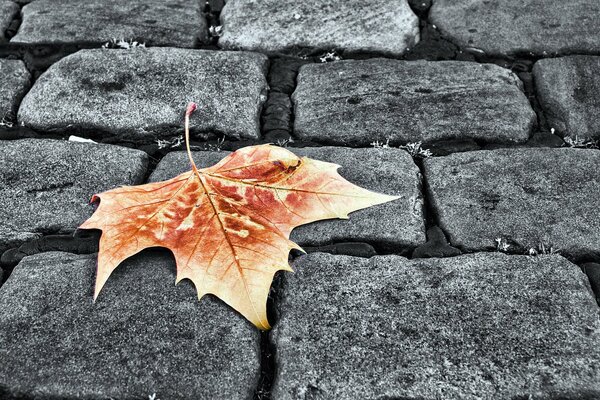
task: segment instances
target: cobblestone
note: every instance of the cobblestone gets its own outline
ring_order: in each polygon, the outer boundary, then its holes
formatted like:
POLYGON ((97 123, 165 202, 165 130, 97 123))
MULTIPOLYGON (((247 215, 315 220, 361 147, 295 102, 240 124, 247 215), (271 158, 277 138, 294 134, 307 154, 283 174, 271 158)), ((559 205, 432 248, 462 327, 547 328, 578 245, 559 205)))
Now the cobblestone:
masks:
POLYGON ((350 52, 372 52, 401 55, 419 40, 419 22, 405 0, 394 1, 376 0, 367 3, 357 0, 336 1, 332 0, 322 1, 317 5, 290 0, 264 0, 259 2, 252 0, 228 0, 220 16, 225 31, 218 42, 220 46, 227 49, 240 49, 260 51, 269 53, 284 52, 301 53, 306 47, 309 51, 334 49, 350 52))
MULTIPOLYGON (((418 168, 406 152, 398 149, 353 149, 329 147, 321 148, 289 148, 295 154, 341 165, 340 174, 353 183, 365 188, 382 193, 401 196, 398 200, 351 213, 349 220, 340 220, 320 221, 294 229, 290 238, 301 245, 318 246, 336 242, 368 242, 388 251, 405 252, 425 242, 425 232, 422 197, 420 192, 421 178, 418 168)), ((151 182, 169 179, 190 169, 186 152, 173 152, 165 156, 150 177, 151 182)), ((213 165, 225 156, 227 152, 194 152, 194 158, 199 168, 213 165)))
POLYGON ((595 0, 575 0, 566 2, 538 0, 509 0, 499 1, 477 0, 434 0, 429 15, 430 20, 444 35, 464 48, 471 48, 492 55, 543 55, 573 53, 596 53, 600 51, 600 37, 597 33, 598 27, 597 19, 600 14, 600 4, 595 0))
POLYGON ((539 60, 535 65, 533 69, 538 97, 542 106, 549 125, 563 136, 577 137, 581 139, 600 139, 600 122, 597 117, 600 113, 600 100, 598 96, 600 89, 600 57, 590 56, 571 56, 559 58, 539 60))
POLYGON ((538 250, 542 244, 546 250, 560 249, 561 253, 577 258, 600 254, 600 220, 598 212, 600 195, 600 178, 596 172, 600 161, 600 152, 595 150, 558 148, 529 149, 525 148, 459 153, 444 157, 424 160, 424 171, 430 203, 442 229, 446 232, 452 245, 466 251, 494 250, 497 246, 496 239, 505 240, 510 252, 526 252, 531 248, 538 250))
POLYGON ((515 400, 600 399, 600 208, 599 37, 600 3, 596 0, 551 1, 537 0, 400 0, 299 2, 290 0, 129 1, 101 0, 0 0, 0 399, 192 400, 201 399, 506 399, 515 400), (76 229, 95 209, 89 202, 92 194, 123 186, 168 179, 191 168, 182 143, 184 111, 191 100, 199 105, 191 118, 191 148, 198 166, 211 166, 235 148, 268 142, 287 147, 297 154, 342 165, 339 173, 355 184, 379 192, 398 195, 400 199, 352 213, 349 220, 326 220, 296 228, 290 236, 310 254, 291 253, 296 274, 278 273, 267 306, 274 331, 260 332, 225 304, 209 295, 199 301, 190 281, 174 286, 174 260, 168 249, 148 249, 119 265, 95 303, 92 299, 100 231, 76 229), (103 144, 64 142, 71 134, 103 144))
POLYGON ((96 302, 92 302, 96 255, 79 256, 66 253, 45 253, 25 258, 16 268, 0 292, 0 395, 4 398, 35 398, 41 400, 73 398, 115 399, 148 398, 155 393, 156 399, 250 399, 258 380, 259 362, 258 331, 222 303, 208 297, 199 302, 193 285, 186 281, 174 286, 175 266, 171 256, 165 253, 147 252, 127 261, 114 272, 96 302))
POLYGON ((9 123, 13 123, 15 118, 19 103, 30 86, 30 75, 23 62, 19 60, 12 60, 0 59, 0 122, 9 123))
POLYGON ((431 62, 423 61, 411 62, 382 59, 371 59, 362 61, 341 61, 332 63, 305 65, 300 70, 297 87, 292 97, 295 105, 295 134, 301 138, 336 145, 367 145, 375 141, 385 142, 389 139, 390 143, 429 142, 452 139, 474 139, 486 142, 525 142, 529 138, 536 116, 522 90, 522 84, 516 75, 505 69, 494 65, 463 62, 431 62))
POLYGON ((92 195, 121 185, 140 184, 146 171, 147 157, 143 152, 116 146, 37 139, 26 139, 14 141, 0 141, 0 221, 0 253, 10 247, 15 247, 27 241, 41 237, 42 234, 72 232, 87 218, 92 214, 93 208, 89 203, 92 195))
POLYGON ((277 369, 272 399, 326 398, 330 399, 381 398, 442 399, 593 398, 600 396, 600 371, 596 365, 600 355, 600 324, 597 307, 585 276, 577 266, 557 255, 534 257, 492 253, 412 261, 396 256, 375 257, 370 259, 314 254, 301 258, 293 266, 296 274, 287 274, 278 308, 279 318, 273 332, 277 361, 277 369))
POLYGON ((5 0, 0 0, 0 45, 7 40, 5 33, 14 17, 19 13, 19 8, 17 4, 11 1, 5 0))
POLYGON ((183 0, 136 0, 123 2, 111 0, 91 0, 82 2, 77 0, 36 0, 23 7, 22 13, 23 19, 18 34, 10 41, 14 43, 41 44, 102 43, 115 39, 134 40, 155 46, 194 47, 197 43, 208 41, 208 26, 200 8, 200 2, 191 3, 183 0))
POLYGON ((18 114, 19 122, 34 129, 46 132, 71 130, 111 136, 142 141, 152 141, 158 138, 182 133, 183 113, 188 102, 195 101, 201 109, 192 116, 193 133, 217 132, 235 137, 258 138, 260 133, 259 123, 261 106, 266 99, 266 74, 268 59, 264 55, 242 52, 223 52, 166 48, 147 49, 119 50, 96 49, 80 51, 59 61, 41 76, 24 99, 18 114))

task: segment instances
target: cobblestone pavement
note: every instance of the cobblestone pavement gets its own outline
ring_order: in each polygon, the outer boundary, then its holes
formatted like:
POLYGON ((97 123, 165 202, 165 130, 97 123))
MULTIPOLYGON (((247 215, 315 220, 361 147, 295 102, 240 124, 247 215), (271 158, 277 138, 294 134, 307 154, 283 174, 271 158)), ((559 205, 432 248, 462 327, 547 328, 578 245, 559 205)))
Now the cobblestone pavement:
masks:
POLYGON ((161 399, 524 399, 600 399, 600 121, 600 3, 596 0, 422 0, 374 1, 210 0, 206 2, 162 1, 0 0, 0 399, 161 399), (255 143, 276 143, 300 155, 340 164, 340 173, 354 183, 400 199, 351 214, 351 219, 323 221, 297 228, 291 236, 311 254, 293 257, 294 274, 277 274, 268 307, 274 330, 261 333, 216 298, 198 299, 189 281, 174 286, 174 261, 169 251, 154 248, 131 258, 115 271, 97 302, 92 302, 98 234, 76 229, 94 210, 90 196, 113 187, 165 180, 190 168, 181 138, 183 110, 190 100, 200 105, 191 122, 193 155, 199 166, 210 166, 230 151, 255 143))

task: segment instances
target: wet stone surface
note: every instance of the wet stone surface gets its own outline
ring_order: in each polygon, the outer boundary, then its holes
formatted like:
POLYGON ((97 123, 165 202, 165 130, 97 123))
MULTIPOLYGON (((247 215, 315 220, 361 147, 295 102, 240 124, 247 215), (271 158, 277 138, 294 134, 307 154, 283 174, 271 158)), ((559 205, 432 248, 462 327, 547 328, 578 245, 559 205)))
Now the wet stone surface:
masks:
POLYGON ((424 171, 430 203, 441 228, 448 234, 450 243, 454 246, 467 251, 493 250, 497 247, 496 238, 503 239, 509 246, 508 251, 522 254, 532 248, 538 250, 541 244, 547 249, 560 249, 561 254, 577 258, 600 255, 600 216, 598 212, 600 195, 600 178, 597 172, 600 161, 600 151, 585 149, 553 148, 523 148, 459 153, 444 157, 425 159, 424 171))
POLYGON ((37 139, 27 139, 12 141, 0 141, 0 233, 0 253, 12 247, 16 247, 29 240, 40 238, 43 234, 72 232, 92 214, 95 209, 89 203, 91 195, 123 185, 139 184, 143 180, 148 160, 146 154, 140 151, 117 146, 37 139))
POLYGON ((598 118, 600 111, 600 57, 596 56, 570 56, 566 57, 540 60, 535 64, 533 69, 537 93, 549 126, 562 136, 576 137, 583 139, 600 139, 600 122, 598 118))
POLYGON ((585 276, 577 266, 557 255, 534 257, 487 253, 440 259, 410 260, 395 255, 368 259, 320 254, 305 255, 293 264, 295 274, 286 274, 278 309, 279 319, 273 330, 277 361, 277 369, 272 398, 281 400, 315 398, 356 399, 359 392, 361 398, 459 399, 596 398, 600 395, 600 370, 597 365, 600 354, 600 324, 597 307, 585 276))
MULTIPOLYGON (((349 220, 340 220, 318 221, 292 230, 291 239, 303 246, 317 246, 340 242, 365 242, 373 245, 380 250, 404 253, 425 242, 425 232, 423 210, 423 203, 420 190, 421 180, 419 170, 410 157, 405 151, 397 149, 354 149, 329 147, 319 148, 289 148, 295 154, 341 165, 340 174, 354 184, 381 193, 401 196, 398 200, 351 213, 349 220)), ((190 166, 185 152, 173 152, 166 155, 161 161, 149 179, 153 182, 169 179, 188 170, 190 166)), ((227 152, 194 152, 194 158, 199 168, 213 165, 228 154, 227 152)))
POLYGON ((85 42, 90 43, 104 43, 114 39, 133 40, 153 46, 192 47, 208 40, 208 30, 205 18, 201 11, 200 1, 192 3, 182 0, 136 0, 123 2, 112 0, 92 0, 82 2, 78 0, 36 0, 24 6, 22 11, 23 19, 17 35, 10 41, 14 43, 39 44, 64 44, 85 42))
POLYGON ((524 142, 528 140, 536 116, 522 90, 522 83, 514 73, 495 65, 450 61, 439 62, 415 61, 410 62, 385 59, 372 59, 360 61, 342 61, 324 64, 303 65, 298 76, 298 86, 292 96, 295 109, 294 133, 301 138, 329 144, 367 146, 374 141, 385 142, 389 139, 394 144, 420 141, 425 142, 474 139, 485 142, 524 142))
POLYGON ((57 252, 40 254, 25 258, 15 269, 0 291, 0 394, 3 399, 32 398, 42 400, 74 398, 99 399, 147 399, 153 394, 162 399, 251 399, 258 380, 259 366, 259 332, 240 316, 220 301, 208 297, 198 301, 194 286, 186 280, 175 286, 175 262, 167 252, 145 252, 128 260, 114 272, 96 302, 92 302, 96 255, 75 255, 57 252))
POLYGON ((442 35, 464 48, 473 48, 491 55, 536 55, 536 56, 571 53, 600 53, 600 37, 597 33, 598 29, 598 17, 600 13, 600 3, 596 0, 549 1, 541 0, 507 0, 499 1, 477 0, 434 0, 429 13, 429 20, 441 31, 442 35))
POLYGON ((330 0, 320 1, 318 5, 290 0, 264 0, 259 2, 251 0, 228 0, 220 15, 224 31, 218 44, 225 49, 237 49, 252 50, 270 53, 283 52, 300 53, 304 51, 327 50, 333 49, 354 53, 383 53, 396 56, 402 55, 419 40, 419 22, 405 0, 394 1, 376 0, 367 3, 357 0, 348 0, 342 1, 330 0))
POLYGON ((70 130, 87 132, 95 135, 114 136, 142 141, 154 141, 159 137, 181 134, 183 130, 183 115, 189 101, 194 101, 201 107, 191 118, 192 133, 220 132, 234 137, 259 138, 259 115, 262 103, 266 100, 267 85, 265 76, 268 62, 267 56, 245 52, 224 52, 167 48, 120 50, 97 49, 80 51, 59 61, 41 76, 24 99, 18 114, 19 122, 34 129, 48 132, 70 130))
POLYGON ((23 62, 19 60, 0 59, 0 122, 9 123, 13 123, 15 118, 19 103, 30 86, 30 75, 23 62))

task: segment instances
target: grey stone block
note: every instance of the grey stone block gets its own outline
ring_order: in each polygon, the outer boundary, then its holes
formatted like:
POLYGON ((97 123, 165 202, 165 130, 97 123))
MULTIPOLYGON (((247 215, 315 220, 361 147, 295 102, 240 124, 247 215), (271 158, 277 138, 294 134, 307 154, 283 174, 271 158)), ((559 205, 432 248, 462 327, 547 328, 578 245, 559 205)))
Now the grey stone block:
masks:
POLYGON ((375 52, 393 55, 402 55, 419 40, 419 22, 405 0, 394 1, 376 0, 367 3, 357 0, 336 1, 332 0, 319 1, 318 5, 290 0, 263 0, 259 2, 252 0, 228 0, 220 15, 224 30, 218 44, 225 49, 245 49, 271 53, 282 52, 300 53, 305 48, 312 50, 329 50, 334 49, 352 52, 375 52))
POLYGON ((597 53, 600 49, 600 37, 597 33, 600 13, 600 3, 594 0, 551 1, 539 0, 507 0, 499 1, 477 0, 434 0, 429 13, 429 19, 446 37, 464 48, 472 48, 479 52, 483 51, 489 55, 535 55, 540 56, 561 53, 597 53))
POLYGON ((5 0, 0 0, 0 43, 5 42, 6 40, 5 31, 7 30, 15 16, 19 13, 19 6, 15 3, 11 1, 5 0))
POLYGON ((96 303, 92 301, 96 255, 75 255, 67 253, 44 253, 25 258, 15 269, 0 291, 0 394, 2 398, 69 399, 148 399, 152 394, 161 399, 250 399, 258 381, 259 367, 259 333, 254 327, 221 302, 209 297, 199 302, 193 285, 187 280, 175 286, 175 263, 167 252, 145 252, 126 261, 114 272, 96 303))
POLYGON ((142 181, 146 171, 147 155, 140 151, 117 146, 38 139, 26 139, 13 141, 0 141, 0 233, 0 253, 10 247, 15 247, 29 240, 36 239, 44 234, 72 232, 92 214, 93 206, 89 204, 92 195, 122 185, 138 184, 142 181))
POLYGON ((577 137, 583 139, 600 139, 600 122, 598 118, 600 114, 600 99, 597 95, 600 91, 600 56, 570 56, 560 58, 546 59, 536 62, 533 69, 537 94, 550 127, 556 129, 557 133, 563 136, 577 137))
POLYGON ((266 98, 267 85, 265 76, 268 65, 267 57, 256 53, 212 51, 168 48, 141 48, 129 50, 115 50, 103 49, 83 50, 64 58, 50 67, 37 81, 24 99, 18 114, 19 123, 41 131, 80 131, 103 136, 117 135, 121 139, 149 141, 183 132, 183 116, 188 102, 195 101, 199 108, 191 118, 192 133, 218 132, 235 137, 258 138, 260 133, 259 124, 260 110, 266 98))
POLYGON ((16 60, 0 59, 0 121, 7 123, 13 123, 17 112, 18 106, 30 85, 30 74, 22 61, 16 60))
MULTIPOLYGON (((319 221, 296 228, 292 231, 291 239, 301 245, 316 246, 340 242, 367 242, 387 251, 406 252, 425 242, 425 233, 422 196, 420 191, 421 185, 421 177, 418 168, 406 152, 398 149, 354 149, 330 147, 319 148, 289 148, 295 154, 341 165, 340 174, 354 184, 381 193, 400 196, 397 200, 351 213, 349 220, 335 220, 319 221)), ((150 177, 151 182, 166 180, 186 171, 190 168, 186 152, 171 152, 164 157, 150 177)), ((194 158, 198 167, 207 167, 215 164, 229 153, 225 152, 194 152, 194 158)))
POLYGON ((459 153, 444 157, 425 159, 424 170, 430 202, 439 224, 448 235, 452 245, 468 251, 491 250, 496 248, 495 238, 505 239, 510 246, 508 252, 525 252, 532 248, 537 249, 542 243, 546 249, 560 249, 562 254, 578 258, 588 255, 600 254, 600 177, 597 172, 600 161, 600 152, 595 150, 560 148, 523 148, 459 153))
POLYGON ((366 146, 375 141, 397 144, 417 141, 432 142, 453 139, 461 140, 474 139, 486 142, 524 142, 528 140, 536 116, 522 90, 522 83, 514 73, 495 65, 450 61, 433 62, 423 61, 403 61, 384 59, 372 59, 359 61, 342 61, 324 64, 312 64, 301 67, 298 77, 298 86, 292 96, 295 109, 294 131, 299 138, 339 145, 355 145, 366 146))
POLYGON ((585 276, 578 267, 559 256, 510 256, 499 253, 480 253, 449 258, 412 260, 396 256, 379 256, 368 259, 320 254, 304 255, 293 264, 295 274, 286 274, 278 306, 279 319, 273 330, 277 366, 272 399, 418 399, 423 400, 528 399, 591 399, 600 397, 600 324, 597 307, 585 276))
POLYGON ((181 0, 132 0, 128 1, 104 0, 36 0, 24 6, 22 12, 22 23, 17 34, 10 42, 16 43, 37 44, 103 43, 115 39, 135 40, 154 46, 193 47, 199 42, 208 41, 208 32, 206 20, 201 9, 201 3, 181 0))

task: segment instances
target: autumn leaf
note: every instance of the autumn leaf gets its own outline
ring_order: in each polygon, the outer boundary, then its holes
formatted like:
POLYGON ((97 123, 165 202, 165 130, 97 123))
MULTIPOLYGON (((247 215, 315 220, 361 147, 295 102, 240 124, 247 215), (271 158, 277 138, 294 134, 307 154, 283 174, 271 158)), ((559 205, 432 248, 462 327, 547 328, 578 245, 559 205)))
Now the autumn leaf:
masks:
POLYGON ((197 170, 189 148, 189 116, 195 109, 195 104, 191 103, 185 115, 186 144, 192 170, 166 181, 113 189, 94 196, 91 201, 101 200, 97 210, 80 228, 103 230, 100 242, 94 299, 95 300, 112 272, 125 259, 147 248, 159 246, 170 249, 174 254, 177 271, 176 282, 189 278, 195 285, 199 298, 210 293, 220 298, 261 329, 269 329, 266 312, 266 303, 273 276, 279 270, 292 271, 288 263, 289 251, 300 247, 288 239, 294 227, 322 219, 339 218, 347 219, 350 212, 396 199, 395 197, 371 192, 349 183, 337 173, 338 165, 297 156, 286 149, 270 145, 249 146, 231 153, 214 166, 197 170))

